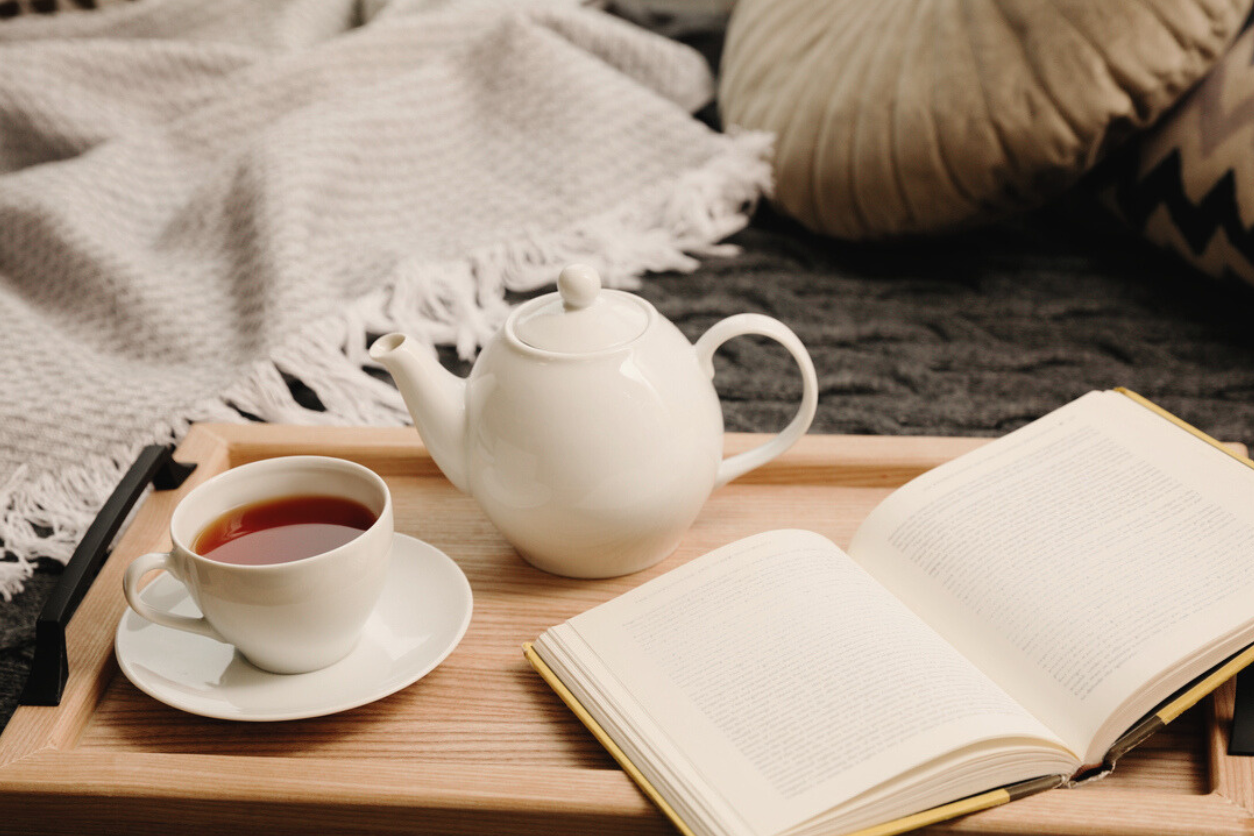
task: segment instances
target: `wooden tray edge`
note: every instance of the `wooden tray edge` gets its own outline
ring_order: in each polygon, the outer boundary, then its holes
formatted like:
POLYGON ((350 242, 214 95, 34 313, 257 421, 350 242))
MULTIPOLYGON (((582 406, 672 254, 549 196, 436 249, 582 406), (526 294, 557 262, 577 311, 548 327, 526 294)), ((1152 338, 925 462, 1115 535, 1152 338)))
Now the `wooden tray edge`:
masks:
MULTIPOLYGON (((120 799, 131 799, 140 811, 191 797, 210 805, 222 804, 221 821, 234 821, 229 804, 240 800, 208 786, 218 781, 246 781, 252 792, 246 803, 259 809, 295 803, 324 811, 352 787, 354 810, 364 797, 383 811, 375 824, 389 830, 423 811, 477 811, 488 821, 501 812, 502 785, 514 792, 523 785, 534 808, 578 823, 611 810, 619 829, 667 830, 663 821, 625 776, 614 770, 551 770, 441 766, 402 767, 369 761, 247 758, 250 768, 241 770, 238 757, 71 751, 117 670, 112 651, 113 630, 93 630, 90 625, 115 625, 126 607, 119 590, 125 566, 133 557, 163 541, 170 512, 183 495, 230 463, 235 466, 278 438, 299 453, 334 443, 354 457, 431 461, 412 429, 390 428, 382 439, 354 446, 352 437, 360 428, 195 425, 178 449, 176 458, 204 465, 179 490, 149 496, 111 555, 70 626, 71 678, 61 707, 20 707, 0 739, 0 808, 12 809, 41 796, 66 797, 69 787, 76 802, 115 813, 120 799), (372 773, 373 791, 352 780, 327 786, 325 769, 355 764, 372 773), (107 774, 128 776, 123 784, 103 780, 107 774)), ((1061 815, 1051 793, 938 827, 938 832, 1039 834, 1124 833, 1249 833, 1253 824, 1254 760, 1227 758, 1223 702, 1217 697, 1210 722, 1213 792, 1203 796, 1121 791, 1098 787, 1062 793, 1077 816, 1061 815), (1126 819, 1117 830, 1097 829, 1094 816, 1107 817, 1112 803, 1169 811, 1172 829, 1164 832, 1162 815, 1126 819), (1032 804, 1033 814, 1024 821, 1022 804, 1032 804)), ((749 484, 789 484, 805 473, 809 482, 833 480, 832 456, 842 457, 840 483, 888 488, 990 440, 851 436, 808 436, 782 457, 759 471, 749 484)), ((758 434, 730 434, 726 445, 729 455, 762 442, 758 434)), ((516 796, 511 798, 510 814, 518 813, 516 796)))

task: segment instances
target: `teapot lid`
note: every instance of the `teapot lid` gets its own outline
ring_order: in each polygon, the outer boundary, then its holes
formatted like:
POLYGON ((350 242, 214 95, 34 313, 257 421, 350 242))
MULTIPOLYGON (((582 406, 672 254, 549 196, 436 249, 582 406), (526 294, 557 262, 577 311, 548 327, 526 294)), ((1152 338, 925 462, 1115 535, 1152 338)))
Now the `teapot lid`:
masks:
POLYGON ((630 294, 613 291, 602 291, 600 277, 593 268, 582 264, 572 264, 563 269, 557 281, 558 293, 541 297, 518 311, 513 327, 515 335, 525 344, 537 349, 570 354, 580 354, 603 350, 630 342, 645 331, 649 323, 649 315, 643 302, 630 294))

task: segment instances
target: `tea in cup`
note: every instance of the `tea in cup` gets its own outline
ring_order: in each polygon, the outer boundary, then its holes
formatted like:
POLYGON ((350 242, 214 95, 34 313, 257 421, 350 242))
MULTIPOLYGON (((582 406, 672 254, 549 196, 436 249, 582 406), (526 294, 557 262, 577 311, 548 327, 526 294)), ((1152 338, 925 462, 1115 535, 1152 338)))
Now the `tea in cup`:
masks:
POLYGON ((129 604, 141 617, 160 625, 204 635, 235 646, 253 665, 275 673, 302 673, 329 666, 351 652, 382 593, 392 547, 394 525, 391 496, 384 481, 370 469, 346 460, 316 456, 291 456, 250 463, 222 473, 191 491, 176 507, 170 523, 171 551, 137 557, 128 568, 122 585, 129 604), (185 586, 203 617, 187 617, 152 607, 138 595, 143 576, 161 568, 185 586))

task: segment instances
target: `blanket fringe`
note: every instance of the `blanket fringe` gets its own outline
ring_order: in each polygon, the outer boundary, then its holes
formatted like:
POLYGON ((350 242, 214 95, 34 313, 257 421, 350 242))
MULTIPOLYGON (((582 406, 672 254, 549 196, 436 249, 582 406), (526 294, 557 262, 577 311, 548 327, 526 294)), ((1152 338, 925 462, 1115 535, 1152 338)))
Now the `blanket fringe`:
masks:
POLYGON ((510 311, 504 292, 533 290, 553 282, 562 265, 586 262, 598 269, 608 287, 636 288, 642 273, 665 271, 691 272, 699 265, 695 256, 734 254, 736 247, 718 242, 747 225, 758 197, 769 193, 771 136, 754 131, 719 137, 723 147, 705 165, 643 192, 628 203, 555 234, 536 233, 479 250, 457 261, 436 264, 405 261, 397 265, 385 288, 353 303, 346 311, 302 329, 220 394, 180 410, 129 443, 63 471, 35 475, 21 466, 0 489, 0 540, 9 560, 0 563, 0 594, 6 601, 22 590, 38 556, 65 562, 129 465, 145 445, 177 443, 193 422, 244 423, 247 415, 277 423, 386 426, 408 424, 410 418, 397 389, 367 372, 369 335, 399 330, 428 344, 454 344, 460 357, 468 359, 496 332, 510 311), (282 375, 296 376, 316 394, 326 411, 310 410, 296 401, 282 375))

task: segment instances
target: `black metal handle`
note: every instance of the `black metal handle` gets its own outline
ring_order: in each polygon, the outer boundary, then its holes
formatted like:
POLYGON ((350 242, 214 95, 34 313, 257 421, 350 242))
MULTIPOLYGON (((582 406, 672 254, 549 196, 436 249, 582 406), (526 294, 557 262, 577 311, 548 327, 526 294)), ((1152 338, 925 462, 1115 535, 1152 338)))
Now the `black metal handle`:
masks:
POLYGON ((1230 737, 1228 754, 1234 756, 1254 756, 1254 669, 1247 668, 1238 674, 1236 680, 1236 691, 1233 722, 1230 737))
POLYGON ((144 448, 122 479, 87 530, 46 602, 36 623, 35 654, 30 674, 18 703, 25 705, 59 705, 68 677, 68 660, 65 637, 66 626, 97 575, 115 537, 130 511, 150 482, 158 490, 174 489, 180 486, 195 468, 196 464, 181 464, 172 458, 173 447, 153 445, 144 448))

